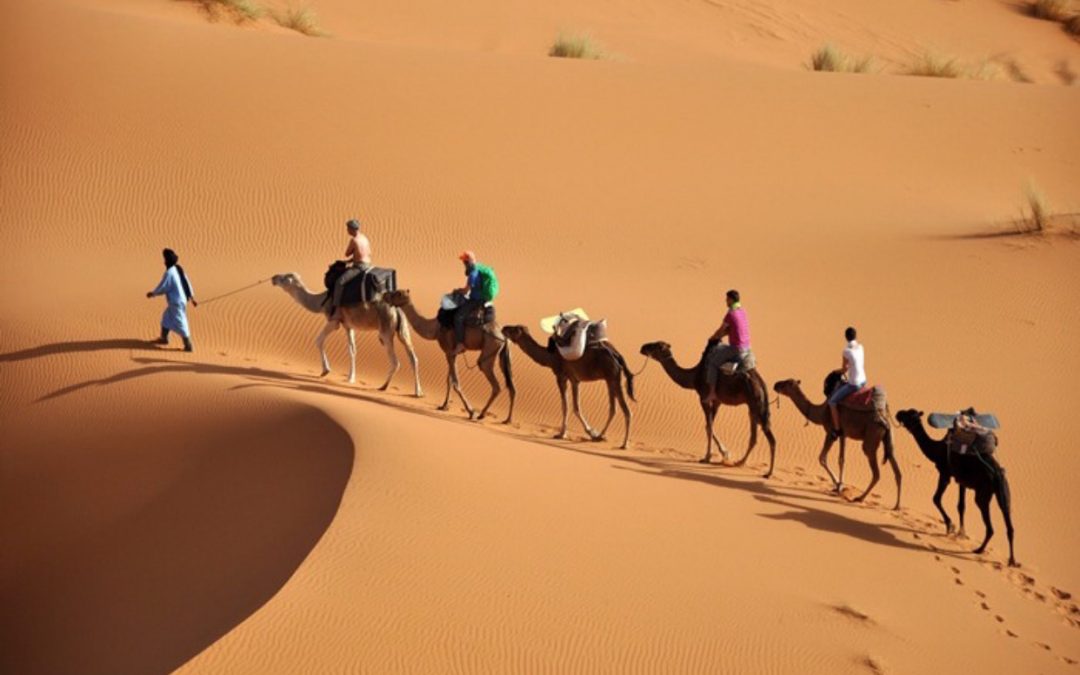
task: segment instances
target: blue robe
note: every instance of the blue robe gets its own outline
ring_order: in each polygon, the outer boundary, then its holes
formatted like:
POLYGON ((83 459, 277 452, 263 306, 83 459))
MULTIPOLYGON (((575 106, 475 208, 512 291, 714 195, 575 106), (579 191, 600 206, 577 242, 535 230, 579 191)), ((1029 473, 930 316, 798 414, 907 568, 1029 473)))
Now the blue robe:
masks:
POLYGON ((186 313, 187 295, 184 291, 179 272, 176 266, 168 268, 159 284, 153 291, 153 295, 165 295, 168 304, 162 316, 161 323, 162 328, 175 332, 186 338, 191 338, 186 313))

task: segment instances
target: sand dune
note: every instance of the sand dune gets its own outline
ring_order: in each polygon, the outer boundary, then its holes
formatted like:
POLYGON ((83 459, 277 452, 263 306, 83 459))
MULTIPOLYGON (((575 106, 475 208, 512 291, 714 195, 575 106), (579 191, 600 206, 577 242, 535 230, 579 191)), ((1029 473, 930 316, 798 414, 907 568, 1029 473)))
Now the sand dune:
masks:
MULTIPOLYGON (((1061 28, 996 3, 636 3, 318 3, 328 39, 305 38, 272 25, 211 22, 188 2, 51 0, 11 7, 0 35, 0 245, 5 293, 0 330, 0 597, 4 672, 524 671, 905 672, 974 668, 989 672, 1071 672, 1080 656, 1076 528, 1069 525, 1078 468, 1068 423, 1076 403, 1079 250, 1069 217, 1047 236, 980 237, 1012 229, 1032 180, 1058 213, 1079 213, 1080 91, 1054 74, 1077 50, 1061 28), (778 443, 777 477, 761 481, 768 452, 760 444, 746 469, 696 464, 705 444, 697 400, 637 353, 642 342, 665 339, 689 366, 722 316, 722 291, 734 286, 746 297, 759 364, 768 382, 794 376, 817 399, 825 372, 836 365, 846 324, 860 327, 871 378, 887 387, 893 409, 991 409, 1003 419, 1000 456, 1013 486, 1019 570, 1007 570, 1003 524, 985 556, 967 554, 976 542, 948 539, 930 500, 937 474, 904 430, 896 430, 905 509, 889 513, 896 489, 887 474, 865 506, 832 497, 816 459, 823 437, 785 400, 772 410, 778 443), (605 442, 553 441, 560 409, 552 376, 515 349, 516 424, 504 428, 505 394, 489 422, 467 423, 458 405, 440 414, 446 368, 437 349, 415 335, 426 398, 413 399, 407 364, 384 394, 385 354, 372 333, 359 335, 360 384, 345 387, 344 337, 331 337, 332 376, 320 380, 313 339, 323 323, 266 282, 227 296, 279 272, 295 271, 317 290, 327 261, 344 250, 343 221, 361 216, 380 263, 395 266, 424 314, 462 277, 456 253, 470 247, 500 272, 499 320, 536 327, 537 318, 576 305, 609 320, 612 339, 638 374, 632 451, 619 453, 620 419, 605 442), (895 67, 929 44, 971 61, 1001 54, 1019 60, 1036 84, 812 73, 803 64, 828 39, 895 67), (149 348, 162 305, 142 297, 158 280, 162 245, 177 248, 204 304, 191 310, 196 354, 149 348), (590 30, 617 58, 585 63, 542 56, 559 30, 590 30)), ((748 442, 745 410, 722 410, 717 432, 734 453, 748 442)), ((848 482, 862 488, 870 474, 857 446, 848 452, 848 482)), ((607 412, 601 386, 583 387, 590 420, 607 412)), ((476 403, 488 390, 477 371, 463 367, 466 392, 476 403)), ((968 504, 968 534, 982 536, 977 509, 968 504)))

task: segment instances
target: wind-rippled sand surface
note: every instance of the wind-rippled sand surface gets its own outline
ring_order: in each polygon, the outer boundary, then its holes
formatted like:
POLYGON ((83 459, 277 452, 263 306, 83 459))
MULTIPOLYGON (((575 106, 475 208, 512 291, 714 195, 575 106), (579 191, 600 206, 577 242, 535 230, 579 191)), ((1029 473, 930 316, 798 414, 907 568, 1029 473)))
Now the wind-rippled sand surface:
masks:
MULTIPOLYGON (((1080 206, 1080 90, 1064 82, 1080 65, 1080 47, 1058 26, 991 1, 890 3, 584 2, 356 3, 322 0, 313 6, 329 38, 306 38, 264 19, 246 27, 209 19, 193 4, 167 1, 45 0, 8 7, 0 38, 0 426, 0 671, 16 673, 275 672, 1075 672, 1080 655, 1080 533, 1071 523, 1080 466, 1072 437, 1080 328, 1080 248, 1072 232, 1080 206), (317 291, 326 263, 344 251, 346 218, 361 217, 379 263, 394 267, 422 313, 433 316, 439 295, 462 281, 457 252, 469 247, 500 273, 499 320, 537 329, 537 318, 578 305, 609 321, 610 337, 637 373, 641 343, 664 339, 688 367, 721 318, 726 288, 742 290, 764 379, 798 378, 815 401, 825 373, 838 364, 844 326, 858 325, 871 379, 887 387, 892 410, 980 407, 1002 418, 1000 457, 1012 486, 1018 569, 1010 569, 1000 512, 987 554, 971 556, 984 528, 969 494, 966 541, 948 538, 930 499, 938 474, 904 429, 895 429, 904 508, 890 512, 896 489, 888 469, 866 505, 833 496, 817 459, 823 436, 785 399, 772 408, 778 471, 768 482, 763 438, 744 468, 697 464, 705 446, 699 404, 652 362, 637 377, 631 450, 620 452, 621 418, 603 443, 588 443, 573 419, 570 442, 550 440, 560 424, 554 377, 514 348, 515 423, 505 427, 506 393, 483 422, 466 422, 458 404, 440 414, 446 367, 441 353, 414 333, 426 398, 413 399, 408 361, 384 394, 385 354, 372 333, 359 334, 359 384, 347 386, 343 335, 330 337, 333 374, 321 380, 313 340, 322 323, 267 283, 190 310, 196 353, 151 347, 162 303, 142 298, 161 276, 160 248, 174 247, 203 301, 283 272, 297 272, 317 291), (985 82, 891 75, 928 46, 968 62, 1014 63, 1013 76, 985 82), (808 71, 809 54, 829 40, 853 55, 874 54, 884 72, 859 76, 808 71), (981 237, 1012 229, 1032 180, 1059 216, 1046 236, 981 237), (559 30, 588 30, 612 57, 582 62, 544 56, 559 30)), ((746 409, 723 409, 716 432, 736 455, 747 445, 746 409)), ((870 475, 858 443, 849 444, 846 481, 861 490, 870 475)), ((607 412, 601 384, 583 386, 586 411, 595 423, 607 412)), ((488 390, 479 372, 462 368, 467 395, 482 404, 488 390)), ((955 515, 955 485, 943 501, 955 515)))

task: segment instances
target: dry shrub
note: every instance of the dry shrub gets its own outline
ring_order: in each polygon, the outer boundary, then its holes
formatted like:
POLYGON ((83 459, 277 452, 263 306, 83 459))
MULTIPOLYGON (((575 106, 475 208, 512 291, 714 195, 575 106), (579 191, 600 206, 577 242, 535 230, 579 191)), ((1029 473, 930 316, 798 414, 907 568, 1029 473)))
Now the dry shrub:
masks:
POLYGON ((319 27, 317 16, 309 6, 291 6, 282 11, 273 13, 273 17, 278 24, 284 27, 312 37, 324 37, 328 34, 319 27))
POLYGON ((873 58, 869 56, 858 59, 845 54, 832 44, 825 44, 811 56, 810 67, 813 71, 855 73, 866 73, 871 72, 873 65, 873 58))
POLYGON ((584 59, 600 59, 604 57, 603 49, 587 34, 559 34, 549 51, 548 55, 554 57, 584 59))
POLYGON ((1030 7, 1032 15, 1038 18, 1046 20, 1065 23, 1071 19, 1075 13, 1075 9, 1072 0, 1034 0, 1030 7))

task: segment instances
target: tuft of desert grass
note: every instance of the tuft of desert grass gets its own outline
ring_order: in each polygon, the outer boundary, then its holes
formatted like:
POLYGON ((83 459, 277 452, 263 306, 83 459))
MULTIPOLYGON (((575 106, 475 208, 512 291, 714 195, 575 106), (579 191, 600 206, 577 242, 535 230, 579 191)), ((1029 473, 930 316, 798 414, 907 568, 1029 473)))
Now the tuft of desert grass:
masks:
POLYGON ((260 19, 266 13, 265 9, 253 0, 195 0, 196 4, 200 6, 214 21, 223 13, 230 15, 236 23, 243 23, 260 19))
POLYGON ((990 80, 1002 78, 1009 67, 992 59, 985 59, 979 62, 971 64, 965 64, 955 57, 931 50, 925 50, 915 56, 905 69, 901 71, 904 75, 958 79, 961 78, 979 80, 990 80))
POLYGON ((309 6, 289 6, 285 10, 272 13, 274 20, 281 26, 311 37, 324 37, 328 34, 319 27, 317 16, 309 6))
POLYGON ((584 59, 599 59, 604 58, 604 52, 601 46, 597 43, 587 34, 570 34, 560 33, 549 50, 548 55, 552 57, 584 59))
POLYGON ((1020 221, 1018 229, 1023 233, 1032 234, 1045 234, 1048 230, 1051 216, 1050 209, 1044 194, 1034 183, 1029 181, 1025 187, 1025 196, 1030 214, 1025 214, 1024 218, 1020 221))
POLYGON ((830 72, 859 73, 867 73, 872 71, 873 65, 873 59, 869 56, 858 59, 844 53, 833 45, 827 43, 811 55, 810 68, 815 71, 830 72))
POLYGON ((1033 0, 1030 6, 1031 14, 1037 18, 1052 21, 1064 23, 1070 20, 1075 14, 1075 8, 1073 4, 1073 0, 1033 0))
POLYGON ((917 55, 907 68, 905 74, 914 76, 948 78, 959 78, 965 75, 965 70, 957 58, 931 51, 924 51, 917 55))

